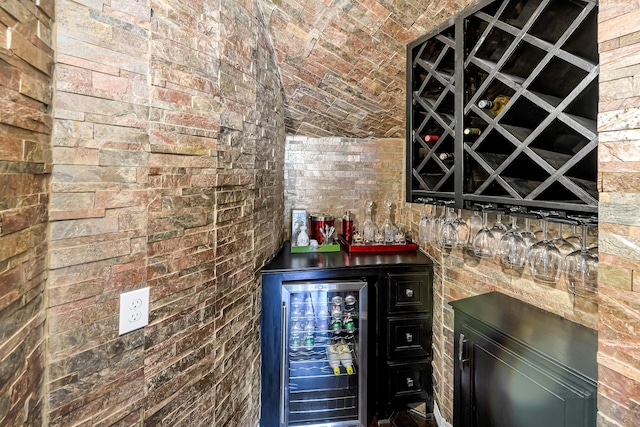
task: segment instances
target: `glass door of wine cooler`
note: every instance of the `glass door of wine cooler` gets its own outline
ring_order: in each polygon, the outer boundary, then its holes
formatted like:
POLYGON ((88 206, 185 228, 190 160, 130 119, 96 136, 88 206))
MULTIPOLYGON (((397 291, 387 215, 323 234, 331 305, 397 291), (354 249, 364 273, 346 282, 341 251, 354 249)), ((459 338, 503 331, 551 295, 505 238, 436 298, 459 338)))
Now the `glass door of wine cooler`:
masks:
POLYGON ((283 321, 281 383, 281 426, 346 427, 366 427, 366 379, 367 283, 363 281, 329 281, 320 283, 308 282, 289 282, 283 285, 282 298, 283 321))

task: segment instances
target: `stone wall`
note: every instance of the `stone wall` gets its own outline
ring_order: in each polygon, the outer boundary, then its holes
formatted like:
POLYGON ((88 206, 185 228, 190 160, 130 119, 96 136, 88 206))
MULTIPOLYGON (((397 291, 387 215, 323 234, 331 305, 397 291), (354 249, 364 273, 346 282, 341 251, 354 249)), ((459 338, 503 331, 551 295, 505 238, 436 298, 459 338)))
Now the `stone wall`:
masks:
POLYGON ((46 299, 45 295, 47 244, 46 234, 48 195, 51 167, 50 137, 52 129, 51 105, 53 69, 52 29, 54 14, 54 0, 35 1, 7 0, 0 3, 0 426, 41 425, 44 403, 45 341, 46 299))
POLYGON ((640 68, 640 1, 601 0, 599 18, 600 84, 600 100, 598 121, 599 139, 599 172, 601 176, 599 218, 600 237, 599 248, 600 257, 599 268, 599 375, 598 424, 602 426, 628 426, 640 424, 640 291, 637 272, 640 268, 640 222, 638 214, 640 183, 640 81, 638 76, 640 68))
POLYGON ((365 201, 370 198, 374 203, 374 219, 382 223, 385 214, 384 201, 388 199, 392 202, 392 219, 403 218, 404 196, 404 139, 393 138, 385 139, 321 138, 296 136, 287 138, 285 164, 285 218, 284 230, 288 239, 291 234, 291 209, 306 209, 308 214, 330 214, 337 219, 342 217, 347 209, 354 214, 356 226, 365 220, 365 201))
POLYGON ((51 210, 48 416, 50 425, 205 425, 256 425, 259 415, 259 267, 282 241, 284 128, 281 92, 273 55, 255 1, 226 0, 201 2, 152 0, 148 2, 58 2, 57 91, 55 101, 54 159, 51 210), (149 326, 118 337, 118 299, 120 292, 150 286, 151 300, 149 326))

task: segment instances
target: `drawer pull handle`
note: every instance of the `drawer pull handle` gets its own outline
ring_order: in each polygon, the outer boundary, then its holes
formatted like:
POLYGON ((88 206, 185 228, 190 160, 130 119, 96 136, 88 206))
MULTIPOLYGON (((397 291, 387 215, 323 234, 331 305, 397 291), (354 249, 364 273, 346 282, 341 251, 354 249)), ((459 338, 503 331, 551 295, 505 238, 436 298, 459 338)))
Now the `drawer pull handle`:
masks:
POLYGON ((413 289, 411 289, 407 288, 406 290, 405 288, 405 293, 406 297, 411 298, 413 298, 414 294, 414 293, 413 289))
POLYGON ((411 333, 406 333, 406 342, 408 343, 412 343, 413 341, 413 337, 411 333))
POLYGON ((412 388, 414 386, 414 382, 412 378, 407 378, 406 380, 407 386, 408 388, 412 388))

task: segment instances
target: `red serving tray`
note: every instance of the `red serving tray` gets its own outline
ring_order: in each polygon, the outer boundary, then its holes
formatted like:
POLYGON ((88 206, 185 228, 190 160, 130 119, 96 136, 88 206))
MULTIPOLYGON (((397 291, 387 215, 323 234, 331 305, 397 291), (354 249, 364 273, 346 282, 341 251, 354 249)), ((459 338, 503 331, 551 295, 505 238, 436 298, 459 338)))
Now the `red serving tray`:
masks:
POLYGON ((338 241, 342 247, 343 247, 350 253, 360 253, 383 252, 400 252, 413 251, 417 250, 418 246, 414 243, 409 241, 405 244, 388 244, 366 245, 354 245, 347 242, 344 238, 340 237, 338 241))

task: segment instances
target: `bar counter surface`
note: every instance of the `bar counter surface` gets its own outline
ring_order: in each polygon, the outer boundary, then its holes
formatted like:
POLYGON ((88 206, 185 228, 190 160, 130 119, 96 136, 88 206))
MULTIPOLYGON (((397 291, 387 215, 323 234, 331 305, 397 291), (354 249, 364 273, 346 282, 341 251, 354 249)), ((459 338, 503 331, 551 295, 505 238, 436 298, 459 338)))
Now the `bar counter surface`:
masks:
POLYGON ((267 261, 262 269, 262 273, 299 273, 304 276, 313 276, 313 271, 322 270, 325 274, 327 269, 341 269, 353 266, 356 270, 374 267, 407 265, 405 266, 417 266, 432 265, 431 259, 419 251, 349 253, 343 248, 338 252, 314 253, 290 253, 290 241, 286 241, 273 258, 267 261))

